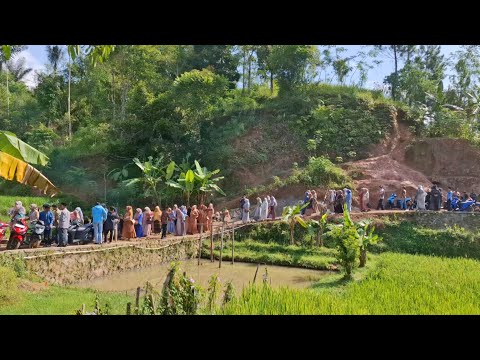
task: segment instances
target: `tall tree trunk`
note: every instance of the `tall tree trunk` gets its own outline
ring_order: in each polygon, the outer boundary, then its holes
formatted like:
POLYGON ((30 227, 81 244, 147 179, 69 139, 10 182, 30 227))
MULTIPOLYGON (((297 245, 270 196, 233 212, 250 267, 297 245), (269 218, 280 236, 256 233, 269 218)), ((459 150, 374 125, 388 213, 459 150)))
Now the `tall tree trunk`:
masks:
POLYGON ((250 55, 249 53, 248 60, 248 87, 247 85, 249 92, 250 90, 251 86, 251 69, 252 63, 253 49, 250 55))
POLYGON ((274 91, 273 72, 270 72, 270 91, 272 95, 274 91))
POLYGON ((290 227, 290 235, 291 245, 294 245, 294 229, 295 225, 291 226, 290 227))
POLYGON ((7 99, 7 120, 9 120, 10 113, 9 108, 10 107, 9 100, 10 95, 9 92, 9 72, 7 68, 6 73, 6 81, 7 99))
POLYGON ((245 92, 246 82, 245 72, 246 68, 246 60, 247 62, 246 55, 246 51, 244 48, 243 53, 243 58, 242 75, 242 93, 244 93, 245 92))
POLYGON ((113 111, 113 116, 112 121, 114 121, 116 116, 116 110, 115 93, 115 74, 113 70, 112 73, 112 93, 113 111))
POLYGON ((397 45, 393 45, 394 58, 395 68, 395 76, 394 81, 392 85, 392 98, 395 102, 396 98, 396 90, 398 75, 398 64, 397 49, 397 45))
POLYGON ((70 141, 72 138, 72 133, 71 114, 71 58, 69 54, 69 62, 68 67, 69 71, 68 78, 68 137, 70 141))

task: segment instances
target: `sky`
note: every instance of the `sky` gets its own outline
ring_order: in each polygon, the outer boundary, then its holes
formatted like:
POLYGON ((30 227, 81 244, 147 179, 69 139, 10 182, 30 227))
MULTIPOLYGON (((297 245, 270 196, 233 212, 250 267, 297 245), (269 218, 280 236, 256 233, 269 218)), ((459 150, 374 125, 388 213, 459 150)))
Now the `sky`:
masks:
MULTIPOLYGON (((27 66, 33 68, 34 71, 27 75, 25 82, 30 88, 35 87, 35 71, 40 71, 45 69, 45 64, 48 63, 46 52, 46 45, 29 45, 27 49, 20 53, 17 57, 24 57, 26 61, 27 66)), ((383 83, 383 79, 392 72, 394 67, 393 60, 387 58, 383 58, 383 63, 373 70, 369 72, 366 87, 371 88, 375 87, 375 83, 383 83)), ((341 56, 350 56, 362 50, 362 45, 338 45, 346 48, 348 50, 341 56)), ((442 45, 442 53, 447 56, 459 49, 460 45, 442 45)), ((448 78, 446 82, 444 85, 448 85, 448 78)))

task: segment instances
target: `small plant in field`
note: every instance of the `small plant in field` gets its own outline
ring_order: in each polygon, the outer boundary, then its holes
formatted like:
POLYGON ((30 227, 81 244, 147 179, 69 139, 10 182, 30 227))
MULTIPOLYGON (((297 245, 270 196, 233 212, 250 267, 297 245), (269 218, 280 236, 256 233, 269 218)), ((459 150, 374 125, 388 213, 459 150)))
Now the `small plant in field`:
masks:
POLYGON ((321 216, 321 217, 319 221, 315 220, 310 220, 308 224, 308 230, 310 234, 311 235, 315 236, 317 246, 322 247, 323 247, 324 232, 326 227, 326 223, 327 215, 326 213, 321 216))
POLYGON ((232 281, 228 281, 226 284, 223 297, 222 306, 224 306, 231 301, 235 299, 235 290, 232 281))
POLYGON ((195 315, 199 308, 201 300, 202 294, 201 288, 195 284, 195 280, 187 275, 188 274, 184 273, 183 274, 179 281, 180 295, 182 302, 182 306, 184 314, 189 315, 195 315))
POLYGON ((220 285, 218 276, 214 273, 210 278, 208 282, 208 287, 207 292, 208 296, 207 307, 211 313, 214 307, 220 285))

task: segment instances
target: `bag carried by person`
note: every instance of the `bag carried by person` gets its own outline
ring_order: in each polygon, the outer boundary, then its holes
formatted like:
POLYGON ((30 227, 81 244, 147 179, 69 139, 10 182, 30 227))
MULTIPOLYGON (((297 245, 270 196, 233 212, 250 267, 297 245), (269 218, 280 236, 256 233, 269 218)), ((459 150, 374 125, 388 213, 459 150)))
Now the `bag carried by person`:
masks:
POLYGON ((149 213, 147 216, 146 223, 148 224, 152 224, 153 222, 153 213, 149 213))

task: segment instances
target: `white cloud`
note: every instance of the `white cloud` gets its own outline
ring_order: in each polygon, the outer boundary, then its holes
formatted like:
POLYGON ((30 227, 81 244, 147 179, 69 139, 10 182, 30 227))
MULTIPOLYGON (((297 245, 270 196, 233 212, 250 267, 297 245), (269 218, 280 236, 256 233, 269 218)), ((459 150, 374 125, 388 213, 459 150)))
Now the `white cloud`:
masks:
POLYGON ((34 69, 28 74, 27 74, 23 80, 26 85, 30 88, 36 87, 36 71, 45 70, 45 65, 41 64, 30 51, 31 50, 27 49, 15 56, 14 61, 23 57, 26 61, 26 67, 34 69))

